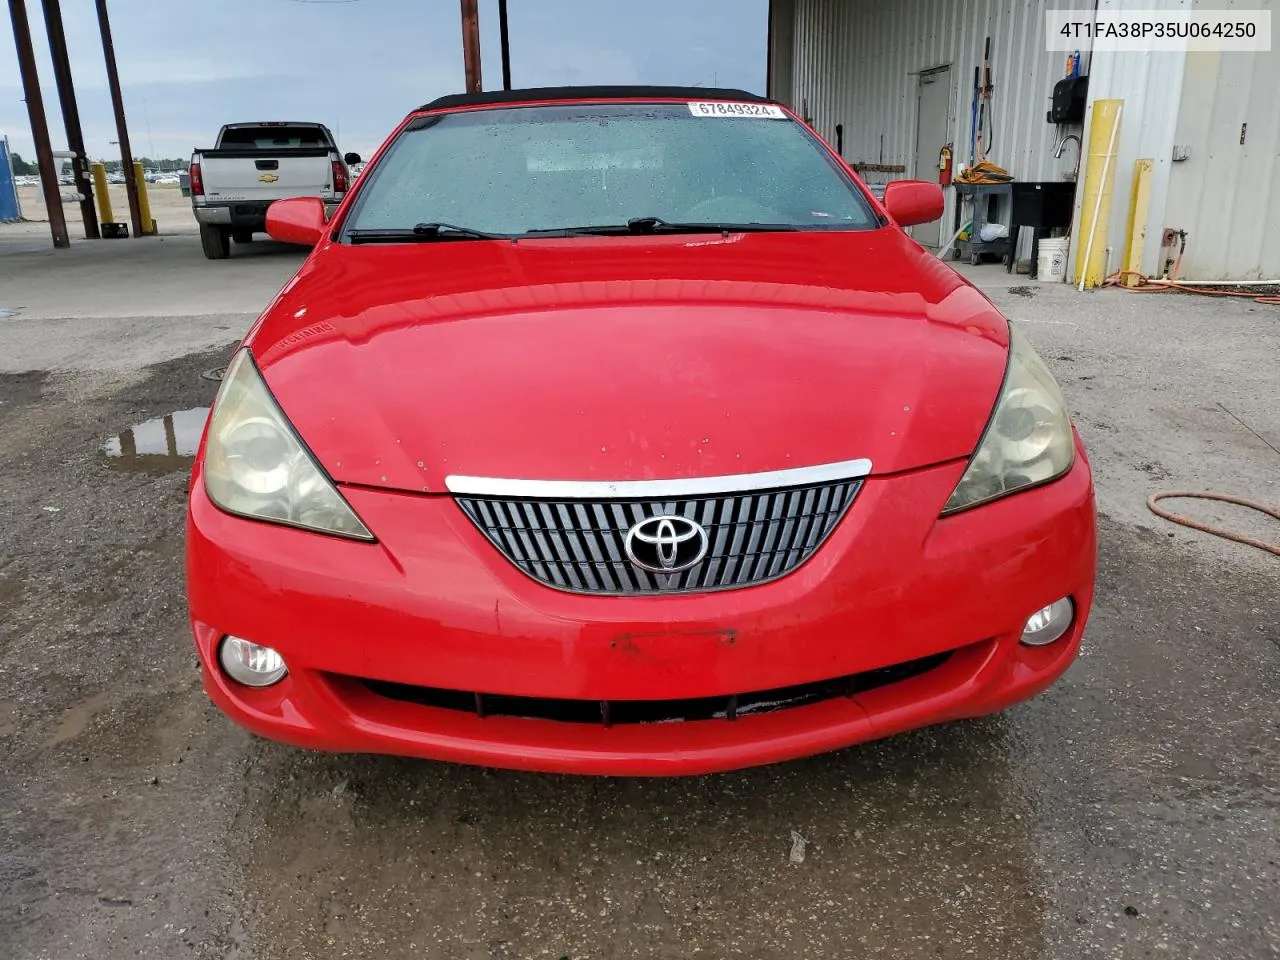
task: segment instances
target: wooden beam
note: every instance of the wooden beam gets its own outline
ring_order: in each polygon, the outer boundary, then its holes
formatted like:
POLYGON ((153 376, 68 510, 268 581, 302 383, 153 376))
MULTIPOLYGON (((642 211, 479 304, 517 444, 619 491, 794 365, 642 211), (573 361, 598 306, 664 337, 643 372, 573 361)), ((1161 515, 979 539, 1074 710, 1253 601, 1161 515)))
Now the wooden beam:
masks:
POLYGON ((461 6, 462 30, 465 76, 465 88, 467 93, 478 93, 483 90, 482 79, 477 0, 460 0, 461 6))

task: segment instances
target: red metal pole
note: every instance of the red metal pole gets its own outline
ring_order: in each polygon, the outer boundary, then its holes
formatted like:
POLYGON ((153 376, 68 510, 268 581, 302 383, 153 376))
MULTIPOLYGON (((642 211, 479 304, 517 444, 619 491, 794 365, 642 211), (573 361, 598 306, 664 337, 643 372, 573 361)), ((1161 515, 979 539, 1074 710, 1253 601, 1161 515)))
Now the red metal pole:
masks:
POLYGON ((70 244, 44 108, 24 0, 10 0, 11 17, 20 70, 40 175, 41 185, 45 204, 48 211, 52 238, 55 248, 67 248, 70 244))
POLYGON ((96 4, 108 79, 115 117, 122 162, 122 172, 124 176, 132 227, 132 235, 137 238, 144 234, 133 162, 116 62, 107 9, 106 0, 96 0, 96 4))
MULTIPOLYGON (((477 93, 483 91, 482 80, 477 0, 461 0, 462 31, 464 58, 466 93, 477 93)), ((100 4, 106 0, 99 0, 100 4)))
POLYGON ((99 231, 89 170, 89 163, 85 150, 59 1, 55 0, 43 0, 43 8, 61 109, 69 150, 77 155, 72 162, 77 190, 83 198, 80 203, 86 239, 99 239, 99 231))

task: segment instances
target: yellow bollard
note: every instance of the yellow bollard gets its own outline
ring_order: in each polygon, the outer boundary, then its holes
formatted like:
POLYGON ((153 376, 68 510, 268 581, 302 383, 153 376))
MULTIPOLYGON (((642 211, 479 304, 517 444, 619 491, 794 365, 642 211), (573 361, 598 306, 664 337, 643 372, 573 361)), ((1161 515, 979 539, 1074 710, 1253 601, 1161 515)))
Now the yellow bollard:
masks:
POLYGON ((157 233, 157 225, 151 217, 147 187, 141 162, 135 161, 133 165, 135 181, 137 191, 142 233, 152 235, 157 233))
POLYGON ((1080 289, 1100 286, 1105 279, 1107 235, 1119 140, 1119 132, 1123 101, 1117 99, 1095 100, 1089 136, 1089 144, 1083 183, 1080 238, 1083 248, 1077 257, 1075 280, 1080 289))
POLYGON ((1127 238, 1125 253, 1121 265, 1123 273, 1121 279, 1123 286, 1134 287, 1138 285, 1144 251, 1150 204, 1151 185, 1154 166, 1154 159, 1140 159, 1135 162, 1134 177, 1126 234, 1127 238))
POLYGON ((114 222, 104 164, 100 162, 94 162, 90 165, 100 222, 105 223, 114 222))

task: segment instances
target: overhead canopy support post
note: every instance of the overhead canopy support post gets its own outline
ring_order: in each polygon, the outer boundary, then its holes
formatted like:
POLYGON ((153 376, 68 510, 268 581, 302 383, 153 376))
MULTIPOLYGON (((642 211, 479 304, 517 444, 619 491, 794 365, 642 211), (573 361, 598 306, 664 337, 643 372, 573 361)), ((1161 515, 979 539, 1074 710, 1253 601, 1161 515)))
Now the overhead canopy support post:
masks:
POLYGON ((60 7, 60 0, 43 0, 43 10, 68 146, 74 156, 72 163, 76 188, 81 197, 80 206, 86 238, 97 240, 100 236, 89 171, 89 161, 86 155, 60 7))
POLYGON ((53 244, 57 248, 66 248, 70 246, 59 185, 41 92, 28 19, 24 0, 9 0, 11 18, 20 70, 36 154, 43 197, 48 213, 53 244))
POLYGON ((504 90, 511 90, 510 52, 508 26, 508 0, 498 0, 498 7, 500 38, 503 85, 504 90))
POLYGON ((482 80, 477 0, 461 0, 462 33, 465 75, 465 88, 467 93, 478 93, 483 91, 482 80))
POLYGON ((114 112, 121 155, 122 171, 124 177, 132 227, 132 235, 137 238, 143 235, 143 224, 122 96, 107 9, 106 0, 96 0, 96 5, 108 80, 114 112))

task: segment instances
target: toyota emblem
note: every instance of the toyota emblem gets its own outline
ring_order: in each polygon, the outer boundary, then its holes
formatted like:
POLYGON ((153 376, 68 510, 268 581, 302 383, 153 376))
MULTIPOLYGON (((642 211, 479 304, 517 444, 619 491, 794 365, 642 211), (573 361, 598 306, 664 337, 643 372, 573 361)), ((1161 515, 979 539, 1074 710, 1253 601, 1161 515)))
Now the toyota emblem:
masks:
POLYGON ((661 574, 675 574, 691 568, 702 560, 708 550, 708 537, 703 527, 690 519, 677 515, 665 515, 647 518, 633 525, 627 532, 624 545, 627 557, 636 566, 649 572, 661 574))

